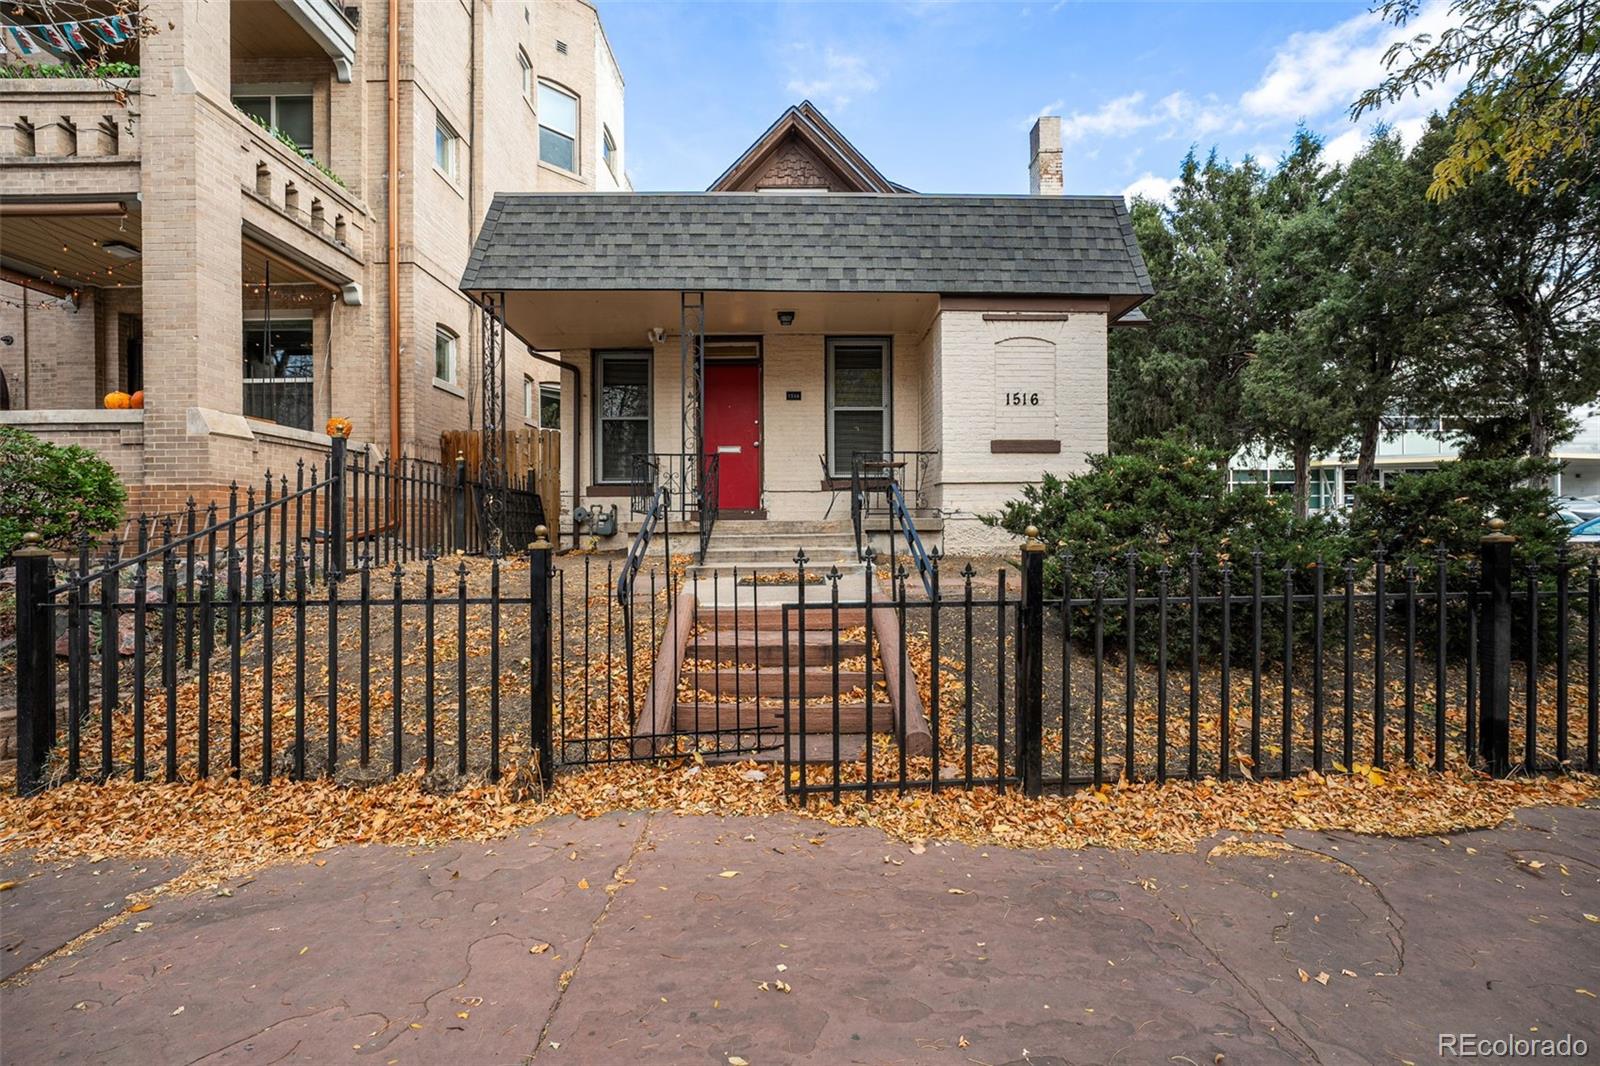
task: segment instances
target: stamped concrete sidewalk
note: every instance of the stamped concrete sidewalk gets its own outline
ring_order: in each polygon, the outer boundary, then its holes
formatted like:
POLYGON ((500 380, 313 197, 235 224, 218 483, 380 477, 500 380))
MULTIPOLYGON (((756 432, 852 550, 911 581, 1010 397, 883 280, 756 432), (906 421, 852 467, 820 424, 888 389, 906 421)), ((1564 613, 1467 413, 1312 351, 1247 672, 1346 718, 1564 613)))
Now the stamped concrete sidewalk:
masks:
MULTIPOLYGON (((1439 1032, 1585 1038, 1600 1055, 1600 1001, 1600 952, 1600 858, 1600 808, 1529 810, 1503 829, 1410 841, 1295 832, 1290 851, 1177 855, 927 847, 920 854, 869 829, 836 829, 798 818, 720 819, 625 813, 584 822, 560 818, 503 840, 426 849, 346 848, 324 854, 325 864, 270 868, 215 892, 169 898, 7 982, 0 994, 0 1059, 7 1063, 369 1062, 374 1063, 839 1063, 1227 1063, 1437 1061, 1439 1032)), ((19 859, 0 867, 0 878, 22 882, 0 898, 7 971, 17 970, 105 920, 107 900, 178 872, 181 862, 116 863, 64 872, 19 859)))

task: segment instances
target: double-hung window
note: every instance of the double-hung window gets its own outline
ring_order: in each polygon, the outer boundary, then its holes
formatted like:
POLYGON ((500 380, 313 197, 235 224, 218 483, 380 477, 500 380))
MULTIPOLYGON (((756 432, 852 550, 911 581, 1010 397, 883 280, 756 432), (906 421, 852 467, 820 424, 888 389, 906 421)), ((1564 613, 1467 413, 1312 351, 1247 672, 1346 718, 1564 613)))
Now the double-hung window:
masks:
POLYGON ((579 119, 578 97, 548 82, 539 81, 538 119, 540 128, 539 157, 542 162, 572 172, 578 172, 577 140, 579 119))
POLYGON ((597 481, 603 483, 623 483, 632 481, 634 456, 647 453, 650 445, 650 365, 648 353, 618 352, 597 355, 597 481))
POLYGON ((246 416, 270 421, 283 425, 310 431, 313 419, 313 335, 311 319, 274 319, 269 323, 263 319, 248 320, 243 323, 243 356, 244 412, 246 416))
POLYGON ((832 338, 827 341, 827 443, 830 476, 850 477, 853 460, 859 452, 866 457, 877 457, 890 446, 889 384, 890 344, 886 338, 832 338))
POLYGON ((234 96, 234 103, 241 111, 291 140, 302 155, 310 159, 313 153, 313 109, 311 93, 302 90, 279 92, 247 92, 234 96))
POLYGON ((530 104, 534 102, 534 80, 532 63, 526 51, 519 47, 517 57, 519 66, 521 93, 530 104))
POLYGON ((616 145, 609 127, 602 125, 602 159, 614 177, 617 177, 616 156, 616 145))

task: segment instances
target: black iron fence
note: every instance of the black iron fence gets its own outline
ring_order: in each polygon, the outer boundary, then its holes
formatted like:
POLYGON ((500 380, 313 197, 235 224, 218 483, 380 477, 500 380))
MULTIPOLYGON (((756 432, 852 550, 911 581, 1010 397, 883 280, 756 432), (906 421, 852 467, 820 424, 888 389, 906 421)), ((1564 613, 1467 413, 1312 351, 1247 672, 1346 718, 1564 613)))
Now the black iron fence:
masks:
POLYGON ((1038 793, 1126 781, 1286 777, 1307 772, 1379 774, 1398 765, 1445 770, 1469 764, 1495 774, 1599 768, 1600 562, 1561 556, 1553 568, 1529 567, 1500 532, 1487 536, 1470 573, 1445 560, 1426 570, 1374 561, 1284 569, 1254 557, 1239 568, 1191 556, 1166 566, 1089 566, 1030 540, 1019 565, 941 574, 939 553, 929 553, 927 583, 907 567, 810 568, 706 569, 672 556, 665 529, 635 557, 555 556, 541 530, 525 552, 488 544, 484 557, 435 557, 454 534, 409 541, 317 535, 340 524, 338 500, 357 498, 314 478, 188 530, 173 521, 140 537, 131 555, 60 562, 36 546, 17 553, 18 786, 25 791, 77 776, 337 776, 357 781, 417 771, 455 778, 529 771, 547 783, 560 767, 665 758, 756 759, 780 768, 795 798, 983 787, 1038 793))

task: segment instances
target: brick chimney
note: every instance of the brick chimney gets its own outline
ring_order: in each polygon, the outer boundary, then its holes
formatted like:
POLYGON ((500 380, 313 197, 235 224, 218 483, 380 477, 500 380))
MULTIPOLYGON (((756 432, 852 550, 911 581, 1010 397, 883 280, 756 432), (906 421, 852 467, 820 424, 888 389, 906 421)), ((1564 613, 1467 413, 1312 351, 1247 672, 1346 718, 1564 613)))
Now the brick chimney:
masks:
POLYGON ((1060 196, 1063 192, 1061 134, 1061 120, 1059 116, 1045 115, 1037 120, 1030 133, 1031 158, 1029 168, 1031 194, 1060 196))

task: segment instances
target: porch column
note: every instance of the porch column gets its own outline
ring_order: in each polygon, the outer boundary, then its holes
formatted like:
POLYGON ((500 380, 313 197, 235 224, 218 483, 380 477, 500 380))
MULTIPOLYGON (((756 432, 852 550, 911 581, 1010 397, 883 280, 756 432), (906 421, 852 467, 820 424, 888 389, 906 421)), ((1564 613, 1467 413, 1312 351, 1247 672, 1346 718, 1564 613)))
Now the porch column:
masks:
POLYGON ((220 484, 239 467, 218 450, 243 458, 244 440, 190 434, 191 408, 236 414, 242 411, 240 160, 237 135, 231 135, 230 4, 150 0, 142 15, 161 29, 141 43, 142 235, 146 480, 154 485, 220 484))

